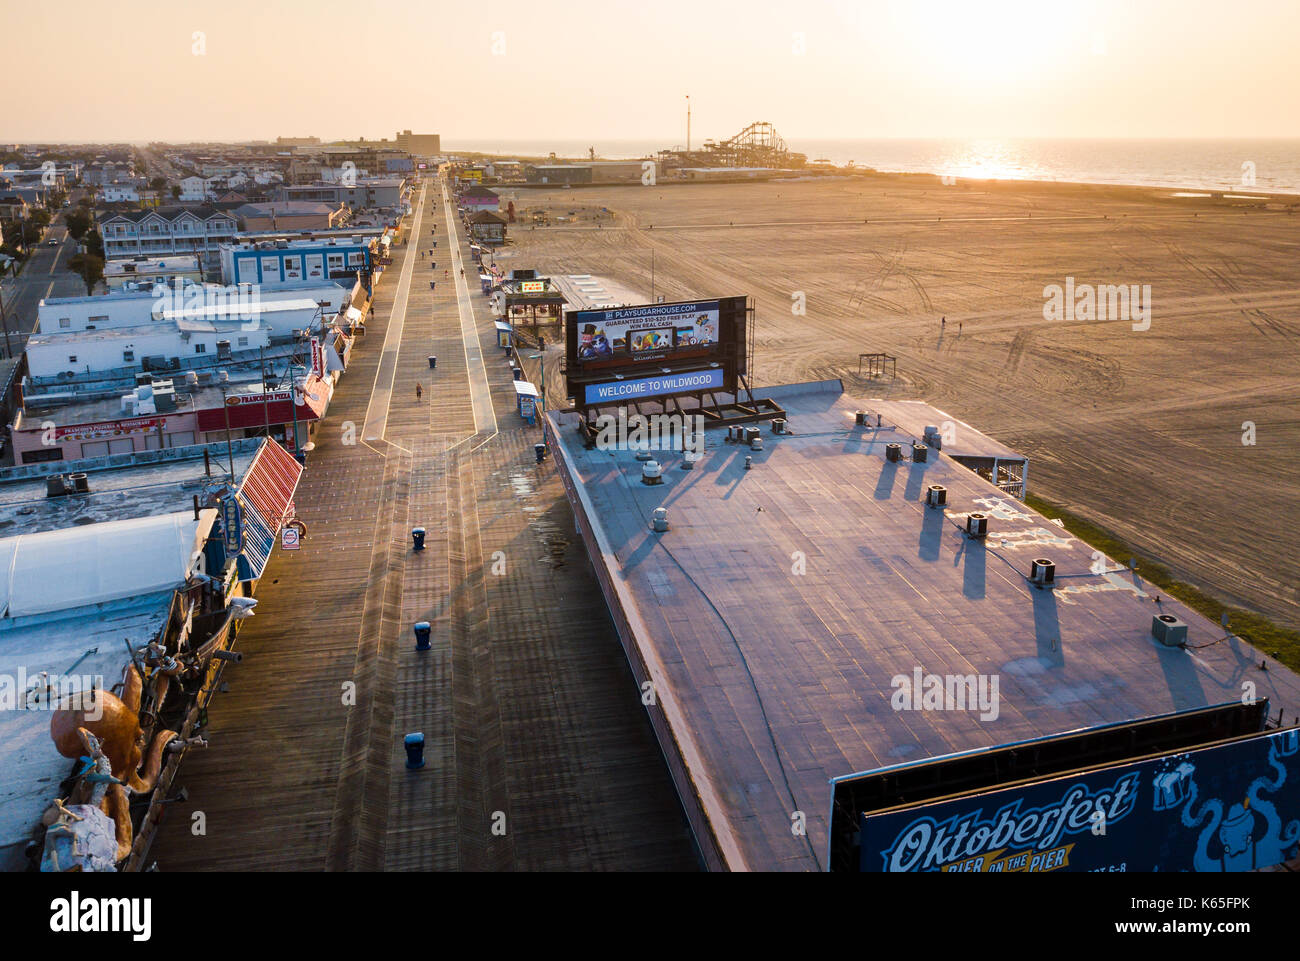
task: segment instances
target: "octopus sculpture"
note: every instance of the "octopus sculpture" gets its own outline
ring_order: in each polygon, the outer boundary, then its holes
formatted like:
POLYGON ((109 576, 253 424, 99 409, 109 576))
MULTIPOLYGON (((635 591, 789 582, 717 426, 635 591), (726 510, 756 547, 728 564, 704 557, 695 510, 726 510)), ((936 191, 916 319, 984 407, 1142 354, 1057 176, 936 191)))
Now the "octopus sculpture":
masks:
POLYGON ((142 685, 140 671, 130 664, 127 669, 121 698, 101 689, 93 693, 94 702, 63 706, 52 716, 50 730, 56 748, 64 757, 88 759, 71 806, 88 805, 103 812, 114 823, 116 836, 116 862, 128 857, 133 843, 133 828, 129 812, 129 794, 146 794, 154 788, 168 748, 180 736, 172 730, 158 731, 150 740, 139 724, 142 685))

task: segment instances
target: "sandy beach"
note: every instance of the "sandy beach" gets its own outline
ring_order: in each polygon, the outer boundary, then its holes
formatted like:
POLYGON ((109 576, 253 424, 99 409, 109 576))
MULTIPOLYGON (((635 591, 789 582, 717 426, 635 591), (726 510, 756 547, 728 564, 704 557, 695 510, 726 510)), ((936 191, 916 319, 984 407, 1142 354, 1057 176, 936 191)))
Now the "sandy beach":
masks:
POLYGON ((1001 182, 940 183, 935 177, 879 176, 814 180, 505 191, 522 213, 541 206, 551 214, 551 227, 513 226, 505 265, 605 276, 649 296, 652 287, 668 300, 749 293, 756 304, 755 386, 837 377, 858 397, 922 398, 1030 455, 1032 492, 1107 528, 1180 577, 1227 602, 1260 611, 1288 627, 1300 627, 1295 536, 1283 517, 1300 493, 1300 215, 1243 201, 1176 198, 1170 190, 1001 182), (1045 288, 1066 284, 1150 286, 1149 329, 1137 317, 1044 317, 1045 288), (898 379, 868 380, 858 375, 860 352, 896 354, 898 379), (791 311, 802 293, 807 314, 791 311))

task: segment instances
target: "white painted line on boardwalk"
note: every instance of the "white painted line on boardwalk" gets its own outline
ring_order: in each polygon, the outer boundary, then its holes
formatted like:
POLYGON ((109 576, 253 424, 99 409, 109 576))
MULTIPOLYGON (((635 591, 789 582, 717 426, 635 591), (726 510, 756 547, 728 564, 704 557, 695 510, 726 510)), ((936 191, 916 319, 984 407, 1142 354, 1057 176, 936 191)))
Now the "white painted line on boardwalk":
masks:
POLYGON ((490 432, 495 435, 498 429, 480 343, 475 327, 469 292, 463 273, 464 268, 455 231, 455 213, 451 206, 445 184, 442 188, 443 207, 448 227, 448 242, 452 258, 452 274, 457 292, 457 303, 464 347, 470 381, 470 393, 476 433, 485 430, 485 424, 490 424, 490 432))
POLYGON ((393 307, 386 333, 381 355, 363 425, 362 436, 364 440, 382 440, 386 432, 386 424, 395 377, 397 361, 404 325, 425 200, 425 190, 422 186, 420 198, 406 243, 406 250, 393 307))

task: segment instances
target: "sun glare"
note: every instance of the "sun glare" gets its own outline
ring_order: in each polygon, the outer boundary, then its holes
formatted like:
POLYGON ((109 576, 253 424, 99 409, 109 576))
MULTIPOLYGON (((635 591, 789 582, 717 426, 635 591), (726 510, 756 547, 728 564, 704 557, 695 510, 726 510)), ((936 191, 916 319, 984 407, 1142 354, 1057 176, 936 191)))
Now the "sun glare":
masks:
POLYGON ((893 10, 896 22, 910 39, 910 60, 936 80, 956 93, 981 94, 1035 84, 1065 58, 1089 56, 1098 42, 1096 23, 1088 4, 1069 2, 1042 2, 1038 0, 984 0, 978 3, 953 0, 897 3, 893 10))

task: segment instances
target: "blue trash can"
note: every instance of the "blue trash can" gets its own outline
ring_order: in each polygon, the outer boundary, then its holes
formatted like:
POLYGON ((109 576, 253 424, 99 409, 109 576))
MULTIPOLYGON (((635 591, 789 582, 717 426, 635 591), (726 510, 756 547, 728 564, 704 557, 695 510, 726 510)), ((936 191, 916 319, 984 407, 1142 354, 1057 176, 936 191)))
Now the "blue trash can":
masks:
POLYGON ((406 765, 407 769, 419 769, 425 765, 424 754, 424 737, 423 733, 416 732, 408 734, 404 737, 404 746, 407 756, 406 765))
POLYGON ((414 545, 413 549, 417 552, 425 550, 424 544, 426 529, 422 527, 417 527, 412 529, 412 534, 414 545))
POLYGON ((422 651, 431 649, 431 624, 425 620, 414 624, 414 631, 416 639, 416 650, 422 651))

